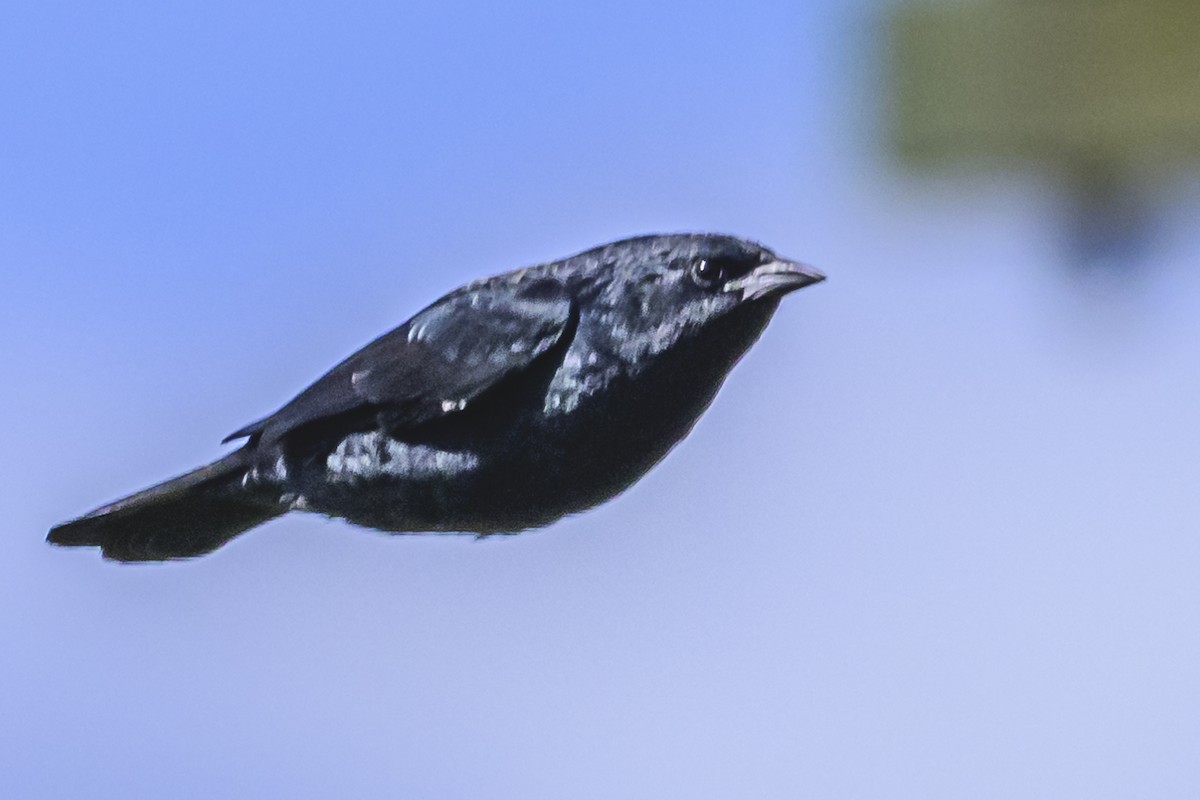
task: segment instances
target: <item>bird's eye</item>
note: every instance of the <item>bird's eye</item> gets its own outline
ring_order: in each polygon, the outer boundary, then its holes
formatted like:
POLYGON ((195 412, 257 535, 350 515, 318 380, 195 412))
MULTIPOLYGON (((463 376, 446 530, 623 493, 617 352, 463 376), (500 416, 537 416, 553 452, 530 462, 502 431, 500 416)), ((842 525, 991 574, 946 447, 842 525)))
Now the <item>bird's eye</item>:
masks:
POLYGON ((710 286, 719 282, 725 277, 725 272, 721 265, 716 262, 706 259, 702 259, 697 261, 693 264, 692 271, 694 277, 700 285, 710 286))

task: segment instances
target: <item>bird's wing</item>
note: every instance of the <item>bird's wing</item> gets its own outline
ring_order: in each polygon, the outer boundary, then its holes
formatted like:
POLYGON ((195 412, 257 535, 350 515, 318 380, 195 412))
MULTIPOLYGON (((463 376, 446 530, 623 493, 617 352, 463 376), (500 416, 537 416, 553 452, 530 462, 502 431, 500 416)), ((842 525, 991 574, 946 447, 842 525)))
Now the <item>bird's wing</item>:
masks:
POLYGON ((450 294, 342 362, 274 414, 245 427, 226 438, 256 437, 263 442, 272 442, 303 426, 364 408, 387 409, 389 421, 412 426, 461 411, 502 380, 522 371, 558 344, 575 324, 575 306, 563 286, 551 280, 487 283, 450 294))

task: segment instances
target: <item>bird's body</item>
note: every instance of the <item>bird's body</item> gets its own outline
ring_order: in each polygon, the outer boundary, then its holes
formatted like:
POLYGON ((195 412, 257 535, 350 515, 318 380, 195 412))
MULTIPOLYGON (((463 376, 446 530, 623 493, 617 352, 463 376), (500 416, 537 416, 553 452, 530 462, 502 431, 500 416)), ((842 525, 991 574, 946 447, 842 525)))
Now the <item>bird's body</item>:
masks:
POLYGON ((690 430, 736 362, 761 334, 784 292, 821 279, 821 275, 746 241, 718 235, 670 235, 623 240, 558 261, 474 282, 447 295, 334 368, 279 411, 231 435, 248 442, 216 463, 96 511, 50 532, 52 543, 102 546, 106 556, 123 560, 158 560, 206 553, 249 527, 291 510, 313 511, 384 531, 498 533, 538 527, 606 500, 636 481, 690 430))

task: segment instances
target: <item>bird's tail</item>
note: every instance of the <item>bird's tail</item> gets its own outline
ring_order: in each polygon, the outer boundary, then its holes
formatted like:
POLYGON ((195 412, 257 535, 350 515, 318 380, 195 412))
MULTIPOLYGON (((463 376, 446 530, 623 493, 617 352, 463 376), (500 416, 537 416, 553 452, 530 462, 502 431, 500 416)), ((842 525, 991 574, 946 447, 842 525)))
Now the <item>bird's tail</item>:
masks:
POLYGON ((243 486, 242 479, 249 465, 249 452, 245 447, 203 467, 99 508, 79 518, 53 527, 46 538, 50 543, 66 546, 99 546, 105 558, 121 561, 157 561, 198 556, 213 551, 241 533, 280 515, 285 510, 277 504, 269 502, 243 486))

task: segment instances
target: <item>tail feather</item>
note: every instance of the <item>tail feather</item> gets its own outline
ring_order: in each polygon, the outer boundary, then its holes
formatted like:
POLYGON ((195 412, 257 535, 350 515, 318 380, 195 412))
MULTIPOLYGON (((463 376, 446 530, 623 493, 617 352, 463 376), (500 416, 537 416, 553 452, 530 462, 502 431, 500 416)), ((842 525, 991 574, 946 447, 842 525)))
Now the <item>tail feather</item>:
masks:
POLYGON ((120 561, 157 561, 198 556, 211 552, 238 535, 283 513, 279 506, 265 501, 242 486, 242 478, 248 466, 248 452, 243 448, 213 463, 99 508, 79 518, 53 527, 46 538, 50 543, 65 546, 99 546, 105 558, 120 561))

